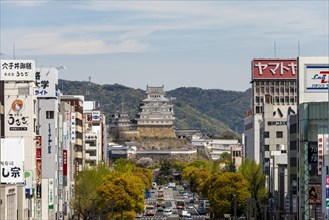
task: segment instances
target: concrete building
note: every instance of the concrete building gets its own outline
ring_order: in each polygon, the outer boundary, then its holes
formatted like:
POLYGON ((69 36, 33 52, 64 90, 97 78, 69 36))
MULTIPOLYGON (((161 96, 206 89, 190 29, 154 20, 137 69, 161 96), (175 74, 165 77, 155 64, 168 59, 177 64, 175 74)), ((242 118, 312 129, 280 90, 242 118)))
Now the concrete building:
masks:
MULTIPOLYGON (((328 119, 328 84, 329 62, 329 57, 298 57, 298 129, 297 131, 299 139, 297 141, 298 156, 297 161, 298 171, 296 180, 293 172, 290 173, 290 190, 292 187, 293 195, 297 194, 297 201, 298 207, 297 214, 298 219, 304 220, 309 219, 322 218, 329 213, 328 208, 326 204, 329 203, 329 196, 326 192, 329 187, 327 183, 328 175, 329 154, 328 119), (295 191, 295 182, 297 186, 297 193, 295 191)), ((294 135, 292 128, 291 135, 294 135)), ((295 140, 292 137, 291 142, 295 140)), ((294 148, 294 145, 289 146, 294 148)))
POLYGON ((1 138, 1 184, 6 184, 1 186, 1 219, 26 219, 35 217, 40 208, 33 198, 33 186, 35 186, 31 179, 35 175, 36 159, 35 161, 36 147, 35 137, 36 135, 36 111, 35 106, 36 98, 34 94, 35 82, 34 83, 35 66, 35 62, 31 60, 1 60, 0 91, 0 101, 4 108, 1 118, 0 128, 1 138), (24 179, 25 174, 30 176, 31 178, 24 179), (34 203, 37 207, 32 207, 34 203))
POLYGON ((59 143, 59 105, 58 78, 58 70, 55 68, 46 68, 42 67, 37 69, 35 76, 36 87, 35 92, 37 99, 37 133, 41 138, 41 156, 42 178, 41 188, 42 202, 42 218, 55 219, 59 216, 63 216, 62 209, 62 199, 63 195, 62 186, 62 164, 62 156, 63 154, 62 143, 59 143))
POLYGON ((211 139, 208 143, 206 147, 208 150, 212 160, 216 160, 221 158, 220 157, 223 153, 227 153, 231 154, 232 148, 238 146, 239 144, 238 140, 219 139, 211 139))
POLYGON ((75 109, 69 103, 64 101, 60 101, 59 130, 59 134, 62 138, 59 138, 59 142, 62 147, 63 154, 62 155, 62 172, 63 176, 62 181, 62 210, 64 219, 71 218, 74 213, 70 206, 70 201, 73 195, 72 189, 74 182, 74 167, 72 167, 74 160, 74 143, 71 143, 71 111, 75 109))
POLYGON ((84 127, 85 134, 84 132, 85 138, 85 164, 89 166, 94 166, 98 164, 103 161, 106 161, 106 133, 105 116, 96 106, 96 101, 84 101, 84 121, 85 129, 84 127))
POLYGON ((245 156, 249 159, 261 164, 266 175, 266 184, 269 189, 270 197, 269 211, 274 214, 286 212, 285 202, 288 192, 287 165, 288 142, 288 132, 287 119, 292 115, 297 113, 297 59, 276 59, 253 59, 251 71, 252 97, 251 109, 246 112, 244 124, 245 124, 245 156))
POLYGON ((231 149, 231 153, 232 163, 237 169, 239 168, 243 161, 242 146, 232 146, 231 149))
POLYGON ((80 172, 82 172, 84 164, 84 155, 85 151, 84 140, 83 112, 83 108, 84 96, 64 95, 60 97, 61 102, 65 102, 69 104, 71 107, 71 113, 70 117, 71 123, 71 133, 70 137, 71 137, 70 141, 73 146, 73 151, 71 157, 74 158, 70 161, 71 173, 71 180, 75 180, 75 179, 80 172))

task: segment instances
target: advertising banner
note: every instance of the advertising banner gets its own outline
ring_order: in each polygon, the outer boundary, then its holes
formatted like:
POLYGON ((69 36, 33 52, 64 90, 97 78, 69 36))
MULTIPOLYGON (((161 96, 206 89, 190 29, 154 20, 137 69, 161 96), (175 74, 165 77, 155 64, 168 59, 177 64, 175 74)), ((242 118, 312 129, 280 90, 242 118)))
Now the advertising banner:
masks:
POLYGON ((100 116, 100 111, 92 111, 92 122, 100 122, 101 117, 100 116))
POLYGON ((48 207, 49 209, 53 209, 54 207, 54 179, 49 179, 48 186, 48 207))
POLYGON ((66 176, 67 176, 67 150, 63 150, 63 175, 66 176))
POLYGON ((75 118, 75 112, 71 113, 71 143, 75 143, 75 127, 76 123, 75 118))
POLYGON ((41 185, 42 181, 42 153, 41 149, 42 145, 42 136, 38 135, 37 137, 36 135, 36 197, 37 199, 41 199, 42 191, 41 185))
POLYGON ((1 183, 10 184, 24 184, 23 162, 24 161, 3 161, 2 159, 1 164, 1 183))
POLYGON ((35 82, 36 86, 35 91, 35 95, 38 97, 50 97, 54 98, 58 97, 58 70, 55 68, 37 68, 37 70, 35 73, 35 82))
POLYGON ((317 184, 310 184, 308 187, 309 197, 308 195, 309 200, 309 204, 320 204, 321 202, 321 185, 317 184))
POLYGON ((297 60, 295 59, 254 59, 252 62, 252 79, 297 79, 297 60))
POLYGON ((23 168, 25 153, 25 143, 23 138, 2 138, 1 141, 1 160, 0 164, 1 172, 1 183, 10 184, 24 184, 24 172, 23 168))
POLYGON ((34 76, 35 72, 35 61, 31 60, 1 60, 1 69, 0 67, 1 72, 0 76, 0 80, 5 81, 33 81, 34 76))
POLYGON ((15 137, 28 136, 33 129, 33 117, 32 119, 33 111, 32 113, 33 107, 33 103, 32 96, 24 95, 5 95, 5 121, 4 119, 5 127, 5 136, 13 136, 15 137))
POLYGON ((310 92, 319 92, 327 91, 328 87, 329 69, 329 65, 317 65, 313 64, 315 65, 306 65, 305 68, 305 91, 310 92))
POLYGON ((318 134, 318 175, 321 175, 321 172, 323 164, 323 152, 324 146, 323 148, 324 142, 324 135, 322 134, 318 134))

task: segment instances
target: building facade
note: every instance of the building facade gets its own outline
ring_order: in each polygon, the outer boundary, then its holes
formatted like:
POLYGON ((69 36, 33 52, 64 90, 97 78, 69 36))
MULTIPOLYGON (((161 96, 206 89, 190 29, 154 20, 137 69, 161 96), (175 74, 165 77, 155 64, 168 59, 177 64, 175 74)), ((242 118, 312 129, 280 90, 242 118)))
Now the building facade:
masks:
POLYGON ((35 201, 32 195, 34 190, 35 183, 33 177, 36 173, 35 169, 36 165, 35 157, 36 151, 36 144, 35 140, 36 134, 36 108, 35 110, 36 97, 34 93, 35 84, 34 80, 35 64, 34 60, 1 60, 1 71, 0 80, 1 102, 4 108, 4 113, 1 119, 1 181, 1 195, 2 199, 1 208, 1 219, 26 219, 37 216, 36 212, 41 211, 40 207, 35 201), (30 176, 28 179, 24 179, 25 175, 30 176))
MULTIPOLYGON (((328 134, 328 84, 329 62, 329 57, 298 57, 298 135, 299 139, 297 143, 298 155, 297 162, 298 166, 297 187, 298 209, 297 211, 299 219, 309 219, 319 217, 323 217, 329 214, 328 208, 326 204, 329 203, 329 197, 327 192, 328 185, 326 179, 329 179, 328 172, 329 139, 328 134)), ((295 180, 293 174, 291 174, 291 180, 292 188, 295 180)))
POLYGON ((297 113, 297 59, 274 59, 254 59, 251 63, 252 104, 250 110, 246 112, 245 123, 245 156, 249 159, 261 164, 266 175, 266 184, 269 189, 270 197, 270 205, 269 210, 275 213, 279 211, 284 212, 285 208, 284 200, 287 196, 288 190, 287 191, 288 182, 287 178, 280 179, 279 173, 287 173, 288 130, 287 121, 289 116, 297 113), (284 192, 282 195, 278 192, 284 192))

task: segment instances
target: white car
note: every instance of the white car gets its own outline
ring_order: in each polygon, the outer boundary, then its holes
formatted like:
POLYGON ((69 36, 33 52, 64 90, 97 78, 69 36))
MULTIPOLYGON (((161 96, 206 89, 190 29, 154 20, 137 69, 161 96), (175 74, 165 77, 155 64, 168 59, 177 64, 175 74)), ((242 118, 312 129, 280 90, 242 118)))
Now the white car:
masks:
POLYGON ((168 216, 172 214, 172 210, 168 208, 167 208, 163 210, 163 215, 168 216))

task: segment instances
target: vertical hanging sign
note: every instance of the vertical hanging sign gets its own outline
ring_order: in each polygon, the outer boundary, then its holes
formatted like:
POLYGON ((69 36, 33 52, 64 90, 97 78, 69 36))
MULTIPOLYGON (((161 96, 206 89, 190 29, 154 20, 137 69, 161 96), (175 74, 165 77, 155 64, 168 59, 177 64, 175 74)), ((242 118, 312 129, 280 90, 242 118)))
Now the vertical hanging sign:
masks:
POLYGON ((322 134, 318 134, 318 175, 321 175, 321 172, 323 164, 323 154, 324 146, 323 148, 324 142, 324 135, 322 134))
POLYGON ((71 113, 71 143, 75 143, 75 129, 76 123, 75 116, 75 112, 71 113))
POLYGON ((42 143, 42 137, 40 136, 36 136, 36 219, 38 219, 38 220, 42 218, 42 199, 41 201, 42 193, 42 184, 41 186, 42 178, 42 153, 41 149, 42 143))
POLYGON ((49 207, 47 208, 52 209, 54 208, 54 179, 49 179, 48 186, 49 187, 48 190, 48 205, 49 207))

